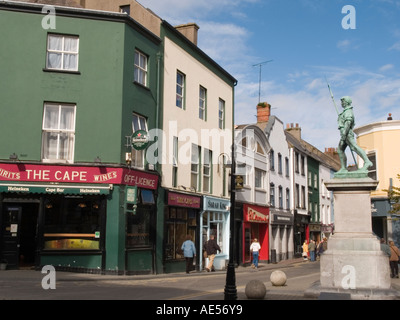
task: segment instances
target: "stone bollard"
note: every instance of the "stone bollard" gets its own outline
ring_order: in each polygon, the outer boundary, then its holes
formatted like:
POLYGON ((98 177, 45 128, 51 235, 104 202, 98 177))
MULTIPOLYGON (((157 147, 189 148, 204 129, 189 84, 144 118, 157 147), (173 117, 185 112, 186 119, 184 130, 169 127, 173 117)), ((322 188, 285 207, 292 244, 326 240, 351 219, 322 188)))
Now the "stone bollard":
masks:
POLYGON ((264 298, 266 294, 266 287, 262 281, 258 280, 250 280, 252 281, 248 282, 245 288, 245 293, 248 299, 264 299, 264 298))
POLYGON ((286 284, 287 278, 286 274, 282 271, 278 270, 274 271, 273 271, 270 277, 270 280, 273 286, 283 286, 286 284))

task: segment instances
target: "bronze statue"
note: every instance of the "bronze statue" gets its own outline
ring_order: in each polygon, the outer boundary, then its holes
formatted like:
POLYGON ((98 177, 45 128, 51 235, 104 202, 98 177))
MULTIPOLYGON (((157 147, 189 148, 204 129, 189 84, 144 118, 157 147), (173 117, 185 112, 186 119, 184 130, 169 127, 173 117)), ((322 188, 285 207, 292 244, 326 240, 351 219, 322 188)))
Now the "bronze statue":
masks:
POLYGON ((351 98, 347 96, 341 98, 341 103, 343 110, 338 116, 338 128, 340 132, 340 140, 338 148, 338 152, 341 164, 341 168, 335 175, 335 177, 345 177, 349 173, 347 169, 347 158, 345 152, 348 145, 351 150, 351 152, 355 152, 363 159, 364 163, 363 167, 358 169, 357 172, 363 174, 363 176, 367 176, 368 168, 373 165, 362 148, 359 147, 356 142, 353 130, 355 124, 353 111, 352 102, 351 98))

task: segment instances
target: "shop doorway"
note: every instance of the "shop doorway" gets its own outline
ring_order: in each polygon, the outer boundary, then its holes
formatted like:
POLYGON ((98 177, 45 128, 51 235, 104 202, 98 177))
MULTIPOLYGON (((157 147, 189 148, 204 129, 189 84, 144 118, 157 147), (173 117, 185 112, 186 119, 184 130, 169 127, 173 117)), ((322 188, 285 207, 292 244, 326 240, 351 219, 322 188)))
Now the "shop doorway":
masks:
POLYGON ((36 262, 37 242, 37 232, 39 208, 39 203, 3 203, 3 207, 1 219, 1 240, 0 244, 2 250, 1 259, 7 261, 7 269, 33 268, 36 262))

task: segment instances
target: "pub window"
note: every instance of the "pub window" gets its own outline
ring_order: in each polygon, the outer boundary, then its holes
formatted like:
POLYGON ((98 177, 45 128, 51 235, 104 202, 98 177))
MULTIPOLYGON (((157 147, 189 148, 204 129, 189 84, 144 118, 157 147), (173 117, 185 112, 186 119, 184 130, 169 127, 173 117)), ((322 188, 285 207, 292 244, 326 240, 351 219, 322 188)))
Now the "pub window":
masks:
POLYGON ((44 250, 98 250, 102 249, 101 240, 104 236, 105 199, 98 196, 53 196, 45 199, 44 204, 44 250))
POLYGON ((127 224, 126 229, 127 235, 126 244, 127 248, 136 247, 146 247, 152 245, 152 223, 154 208, 155 201, 153 191, 144 189, 138 189, 138 200, 137 207, 134 213, 127 213, 127 224))
POLYGON ((45 103, 44 108, 42 130, 42 160, 46 162, 65 162, 72 163, 74 154, 76 106, 74 105, 49 103, 45 103))
POLYGON ((147 86, 147 71, 148 57, 144 54, 141 52, 137 50, 135 50, 134 61, 134 81, 139 83, 144 86, 147 86))
MULTIPOLYGON (((132 133, 133 133, 139 130, 142 130, 147 132, 147 122, 146 118, 137 114, 133 113, 132 122, 132 133)), ((144 168, 144 160, 145 150, 137 150, 133 148, 132 149, 132 160, 131 165, 136 168, 144 168)))
POLYGON ((71 36, 56 34, 48 34, 47 44, 47 48, 46 69, 56 70, 71 71, 78 71, 78 64, 79 42, 79 36, 71 36))

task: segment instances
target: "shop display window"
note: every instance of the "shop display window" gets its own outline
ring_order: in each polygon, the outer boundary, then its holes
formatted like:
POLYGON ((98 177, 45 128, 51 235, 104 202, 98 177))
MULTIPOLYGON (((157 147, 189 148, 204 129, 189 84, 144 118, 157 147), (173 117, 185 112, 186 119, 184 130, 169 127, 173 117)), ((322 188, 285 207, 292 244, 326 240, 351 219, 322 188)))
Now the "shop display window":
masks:
POLYGON ((126 244, 127 248, 142 246, 147 246, 151 245, 150 229, 151 227, 151 207, 147 206, 139 205, 138 206, 135 213, 127 213, 127 234, 126 244))
POLYGON ((47 198, 44 202, 44 250, 97 250, 101 249, 100 245, 100 241, 102 234, 102 218, 105 214, 105 210, 100 197, 78 196, 56 196, 47 198))
MULTIPOLYGON (((138 189, 138 202, 135 210, 131 210, 127 211, 126 240, 126 247, 131 249, 143 247, 147 247, 151 246, 153 242, 152 238, 153 231, 152 222, 154 219, 154 214, 151 214, 154 212, 155 200, 154 193, 150 190, 142 189, 138 189)), ((133 209, 133 206, 128 208, 133 209)))
POLYGON ((165 257, 166 260, 184 259, 183 252, 181 251, 181 247, 187 236, 189 233, 192 237, 192 241, 195 242, 196 215, 194 210, 189 209, 185 208, 180 208, 172 207, 167 210, 165 215, 166 229, 165 257))

